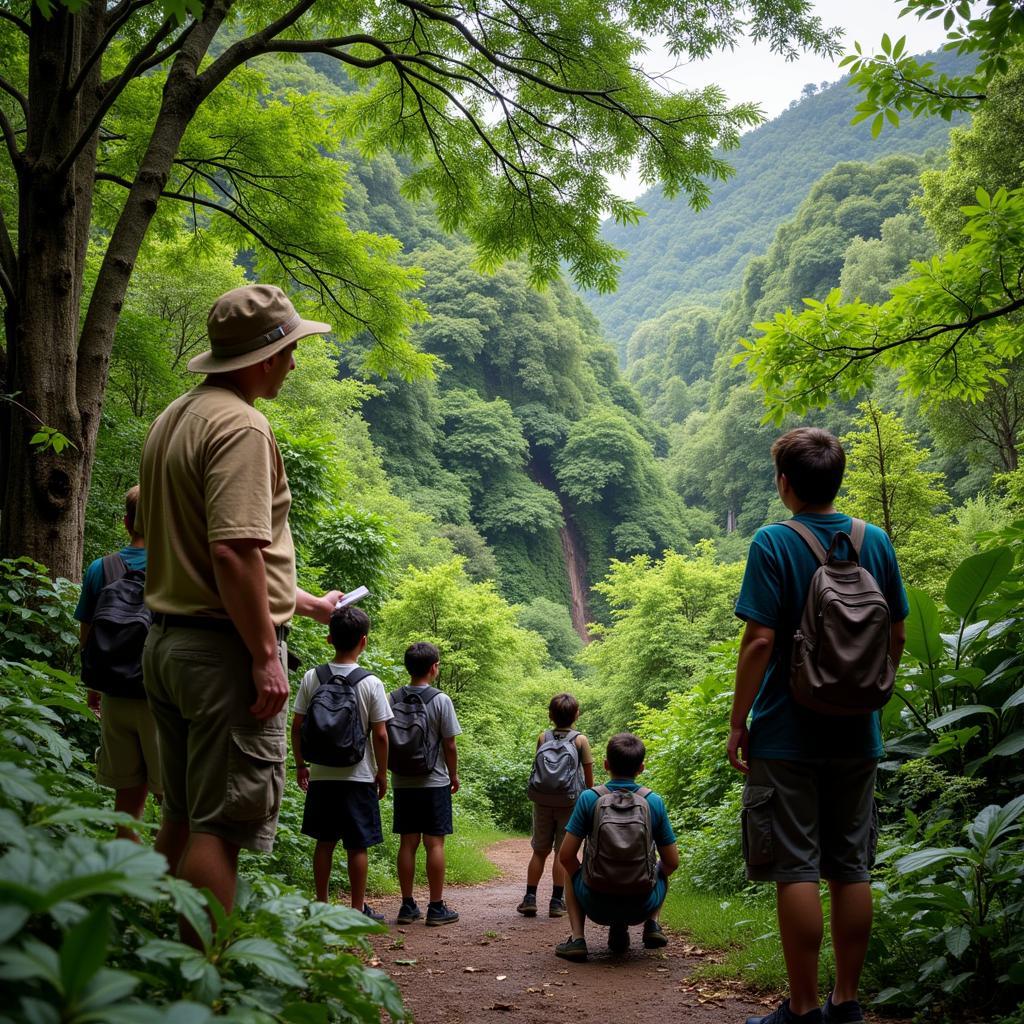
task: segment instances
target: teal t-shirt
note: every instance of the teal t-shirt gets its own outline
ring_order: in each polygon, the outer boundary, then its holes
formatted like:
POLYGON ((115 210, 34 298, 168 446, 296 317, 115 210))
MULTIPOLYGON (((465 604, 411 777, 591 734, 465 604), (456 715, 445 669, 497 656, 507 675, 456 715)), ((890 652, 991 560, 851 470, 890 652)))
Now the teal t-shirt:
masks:
MULTIPOLYGON (((103 585, 103 559, 99 558, 90 563, 83 577, 79 600, 74 613, 75 619, 88 624, 92 622, 98 597, 103 585)), ((145 548, 129 547, 122 548, 118 553, 131 570, 145 570, 147 566, 147 552, 145 548)))
MULTIPOLYGON (((750 757, 791 760, 835 757, 876 758, 883 757, 879 713, 841 717, 822 715, 798 705, 789 694, 788 665, 793 636, 801 619, 811 580, 819 564, 805 541, 795 532, 779 523, 758 529, 752 541, 735 613, 742 619, 756 622, 775 630, 773 653, 753 707, 750 728, 750 757)), ((859 563, 873 575, 888 603, 892 623, 904 620, 910 612, 893 546, 884 530, 868 524, 859 563)), ((802 513, 794 518, 809 527, 827 551, 836 532, 851 530, 851 517, 838 513, 818 514, 802 513)))

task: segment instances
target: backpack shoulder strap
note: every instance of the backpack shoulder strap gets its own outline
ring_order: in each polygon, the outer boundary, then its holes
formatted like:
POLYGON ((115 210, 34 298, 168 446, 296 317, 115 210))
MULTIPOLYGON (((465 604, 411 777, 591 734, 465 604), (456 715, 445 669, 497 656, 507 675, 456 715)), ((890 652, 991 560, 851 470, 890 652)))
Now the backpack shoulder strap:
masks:
POLYGON ((428 705, 443 692, 439 689, 433 686, 417 687, 416 691, 424 706, 428 705))
POLYGON ((610 788, 606 785, 603 784, 599 786, 593 787, 593 791, 597 794, 599 798, 608 795, 612 792, 610 788))
POLYGON ((866 533, 866 524, 864 520, 856 518, 851 518, 851 529, 849 535, 851 545, 859 558, 861 550, 866 533))
POLYGON ((373 675, 371 671, 358 667, 349 672, 346 676, 342 677, 346 683, 355 686, 364 679, 373 675))
POLYGON ((819 563, 824 565, 827 558, 827 554, 824 547, 810 529, 804 524, 799 522, 794 519, 785 520, 780 524, 796 532, 805 542, 812 552, 819 563))
POLYGON ((645 787, 641 786, 636 792, 637 794, 645 799, 653 792, 649 787, 645 787))
POLYGON ((322 685, 330 682, 334 677, 334 673, 329 664, 322 664, 316 666, 315 670, 318 681, 322 685))
POLYGON ((124 577, 129 570, 127 564, 121 555, 115 552, 104 556, 102 560, 103 582, 104 587, 115 581, 124 577))

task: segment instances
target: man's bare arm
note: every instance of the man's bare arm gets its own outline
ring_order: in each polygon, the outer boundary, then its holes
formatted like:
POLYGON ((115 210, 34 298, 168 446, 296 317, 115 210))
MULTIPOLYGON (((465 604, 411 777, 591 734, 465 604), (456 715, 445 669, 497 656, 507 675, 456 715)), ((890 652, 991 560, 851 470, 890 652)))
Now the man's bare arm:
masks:
POLYGON ((679 868, 679 857, 677 845, 673 843, 658 848, 658 852, 663 874, 667 878, 679 868))
POLYGON ((388 735, 386 722, 372 723, 371 737, 377 768, 375 780, 379 799, 383 799, 387 791, 388 773, 388 735))
POLYGON ((560 862, 570 879, 580 870, 581 866, 578 855, 583 842, 582 838, 571 833, 566 832, 558 854, 560 862))
POLYGON ((324 624, 328 624, 337 602, 345 594, 338 590, 333 590, 319 598, 301 589, 296 588, 296 614, 313 619, 324 624))
POLYGON ((743 632, 736 672, 735 686, 728 743, 728 757, 733 767, 746 774, 749 770, 749 737, 746 720, 761 685, 773 650, 775 630, 754 621, 748 621, 743 632))
POLYGON ((893 663, 894 667, 898 669, 904 649, 906 640, 906 630, 904 621, 892 624, 890 632, 890 657, 893 663))
POLYGON ((308 791, 309 779, 309 769, 304 760, 302 752, 301 730, 305 715, 295 713, 292 718, 291 731, 291 739, 293 754, 296 765, 296 774, 299 787, 304 791, 308 791))

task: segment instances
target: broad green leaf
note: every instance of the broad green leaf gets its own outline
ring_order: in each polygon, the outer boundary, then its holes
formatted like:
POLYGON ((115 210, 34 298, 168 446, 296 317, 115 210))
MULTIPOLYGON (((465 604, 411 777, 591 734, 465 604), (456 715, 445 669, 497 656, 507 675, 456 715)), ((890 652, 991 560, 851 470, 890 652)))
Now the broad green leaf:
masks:
POLYGON ((966 925, 961 925, 947 931, 945 939, 947 949, 954 957, 958 958, 962 957, 969 947, 971 943, 971 939, 970 928, 966 925))
POLYGON ((1014 557, 1012 550, 1007 547, 1000 547, 968 557, 960 564, 950 577, 945 592, 945 601, 948 607, 963 620, 969 620, 977 607, 1009 574, 1013 567, 1014 557))
POLYGON ((983 714, 998 718, 998 713, 992 708, 985 705, 965 705, 940 715, 928 723, 930 729, 936 730, 944 728, 963 719, 983 714))
POLYGON ((79 1002, 80 1014, 78 1018, 83 1021, 91 1020, 107 1020, 107 1009, 121 1003, 140 985, 140 978, 125 971, 100 969, 90 980, 79 1002))
POLYGON ((906 621, 906 649, 916 660, 927 666, 934 666, 942 659, 943 647, 940 634, 940 624, 938 610, 932 598, 925 591, 909 586, 906 590, 911 611, 906 621))
POLYGON ((295 1002, 287 1005, 280 1014, 281 1018, 291 1024, 329 1024, 329 1016, 328 1009, 325 1005, 305 1002, 295 1002))
POLYGON ((255 938, 244 938, 230 945, 221 956, 222 962, 233 960, 253 966, 273 980, 294 987, 303 988, 307 986, 307 980, 293 965, 285 950, 267 939, 255 938))
POLYGON ((1024 687, 1021 687, 1004 702, 1001 710, 1006 711, 1019 706, 1024 705, 1024 687))
POLYGON ((968 850, 963 847, 949 847, 947 848, 927 848, 906 855, 897 860, 894 866, 898 874, 907 874, 942 864, 954 859, 958 859, 968 854, 968 850))
POLYGON ((5 943, 20 931, 29 918, 30 912, 25 906, 6 904, 0 906, 0 944, 5 943))
POLYGON ((105 962, 109 937, 109 910, 106 903, 100 903, 81 921, 66 934, 60 952, 60 968, 63 991, 69 1000, 76 1001, 105 962))
POLYGON ((1000 757, 1011 756, 1020 753, 1024 748, 1024 729, 1019 729, 1003 739, 991 749, 990 755, 1000 757))

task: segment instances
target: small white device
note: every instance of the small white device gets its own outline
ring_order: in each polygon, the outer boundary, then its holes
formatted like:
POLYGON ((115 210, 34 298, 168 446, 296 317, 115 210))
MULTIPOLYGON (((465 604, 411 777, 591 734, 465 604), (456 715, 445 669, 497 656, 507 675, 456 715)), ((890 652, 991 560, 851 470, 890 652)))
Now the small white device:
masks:
POLYGON ((336 611, 358 602, 369 596, 370 592, 365 586, 360 586, 345 594, 335 605, 335 611, 336 611))

